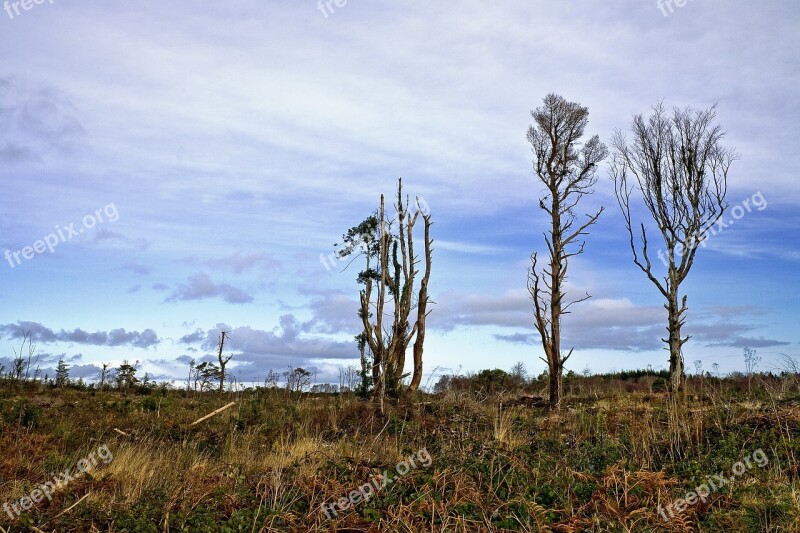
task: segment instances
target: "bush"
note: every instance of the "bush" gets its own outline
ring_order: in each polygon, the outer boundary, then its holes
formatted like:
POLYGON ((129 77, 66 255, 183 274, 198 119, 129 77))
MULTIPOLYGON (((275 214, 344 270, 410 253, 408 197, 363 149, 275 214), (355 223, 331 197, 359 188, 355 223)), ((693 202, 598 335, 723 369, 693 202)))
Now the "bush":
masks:
POLYGON ((41 415, 41 410, 38 406, 31 404, 26 401, 23 401, 18 404, 13 405, 9 411, 4 411, 4 420, 8 423, 13 424, 17 423, 21 426, 29 429, 33 429, 39 426, 41 415))

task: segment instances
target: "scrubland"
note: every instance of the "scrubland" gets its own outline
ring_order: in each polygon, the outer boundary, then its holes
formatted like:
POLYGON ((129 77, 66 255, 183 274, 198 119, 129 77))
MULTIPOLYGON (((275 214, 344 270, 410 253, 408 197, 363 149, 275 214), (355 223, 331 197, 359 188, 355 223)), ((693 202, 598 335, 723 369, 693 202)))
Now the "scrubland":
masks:
POLYGON ((543 393, 546 385, 535 381, 518 390, 460 381, 460 386, 435 394, 418 393, 387 401, 383 415, 374 403, 351 394, 312 394, 260 388, 230 393, 141 388, 125 392, 5 381, 0 389, 0 505, 9 505, 0 515, 2 531, 114 532, 289 531, 800 531, 800 495, 797 491, 800 414, 800 391, 796 375, 741 378, 692 377, 686 395, 672 400, 652 375, 576 377, 567 380, 564 408, 553 413, 530 396, 543 393), (65 469, 75 470, 79 461, 104 444, 114 457, 63 485, 54 494, 16 515, 11 506, 65 469), (369 499, 326 514, 322 506, 346 498, 369 481, 379 487, 369 499), (689 502, 692 491, 720 473, 730 481, 689 502), (398 469, 399 464, 425 449, 429 463, 398 469), (763 451, 766 463, 751 461, 740 475, 734 472, 758 450, 763 451), (231 402, 236 405, 192 427, 194 421, 231 402), (387 471, 395 479, 384 487, 380 481, 387 471))

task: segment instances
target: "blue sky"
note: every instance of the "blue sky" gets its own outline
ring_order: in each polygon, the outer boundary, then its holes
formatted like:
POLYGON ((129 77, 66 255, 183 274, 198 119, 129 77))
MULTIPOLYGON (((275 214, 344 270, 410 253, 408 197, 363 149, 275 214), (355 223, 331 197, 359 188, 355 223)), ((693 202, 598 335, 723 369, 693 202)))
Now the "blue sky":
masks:
MULTIPOLYGON (((718 102, 718 120, 740 157, 730 171, 728 200, 732 207, 757 198, 761 209, 752 209, 708 240, 684 286, 689 295, 687 367, 701 359, 705 369, 743 370, 742 347, 757 348, 764 371, 778 367, 781 354, 799 357, 800 181, 798 177, 798 5, 789 1, 697 1, 660 10, 655 1, 502 2, 350 1, 321 8, 314 0, 168 3, 151 1, 47 0, 26 10, 10 2, 0 18, 0 249, 12 255, 0 264, 0 353, 6 366, 23 330, 32 332, 44 372, 65 356, 77 376, 95 378, 99 362, 141 361, 143 370, 160 379, 183 379, 189 359, 210 355, 221 327, 232 330, 229 344, 240 380, 262 380, 268 371, 301 366, 315 370, 318 381, 336 380, 339 367, 357 362, 353 336, 359 332, 355 270, 327 269, 321 260, 349 227, 361 221, 402 175, 407 192, 424 198, 434 219, 433 305, 425 354, 426 373, 506 368, 522 360, 535 375, 543 370, 525 281, 530 253, 542 250, 545 221, 537 206, 541 188, 534 180, 526 135, 531 112, 553 91, 590 108, 589 132, 606 141, 653 105, 706 107, 718 102), (62 230, 51 251, 22 255, 24 248, 62 230)), ((667 366, 661 342, 667 319, 658 292, 634 266, 606 167, 584 209, 607 208, 571 269, 570 290, 594 296, 564 321, 565 344, 576 348, 567 368, 577 371, 667 366)))

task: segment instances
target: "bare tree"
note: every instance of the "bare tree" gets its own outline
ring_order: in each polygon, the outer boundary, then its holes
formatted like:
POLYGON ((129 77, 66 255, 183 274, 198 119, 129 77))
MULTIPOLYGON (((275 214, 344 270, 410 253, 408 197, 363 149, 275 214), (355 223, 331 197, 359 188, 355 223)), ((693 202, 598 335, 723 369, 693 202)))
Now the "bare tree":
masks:
MULTIPOLYGON (((423 371, 423 347, 426 331, 427 305, 430 300, 428 293, 428 287, 431 271, 432 246, 433 242, 430 237, 430 229, 431 225, 430 214, 425 213, 423 217, 424 223, 424 246, 425 268, 421 281, 417 301, 417 318, 414 325, 416 329, 416 337, 413 347, 413 372, 409 390, 414 391, 418 390, 421 382, 423 371)), ((413 255, 412 238, 413 223, 410 222, 408 233, 408 242, 409 254, 412 259, 412 269, 414 268, 415 260, 413 255)), ((411 289, 413 291, 413 276, 409 281, 411 289)), ((398 202, 400 202, 400 189, 398 185, 398 202)), ((402 228, 401 230, 401 245, 402 243, 402 228)))
POLYGON ((572 354, 572 348, 564 355, 561 348, 561 319, 571 305, 588 299, 589 295, 570 302, 566 301, 564 287, 570 258, 583 253, 585 242, 580 240, 590 226, 595 223, 602 212, 602 207, 579 224, 575 210, 578 203, 584 196, 593 192, 597 164, 607 156, 607 150, 596 135, 580 146, 588 120, 588 109, 574 102, 569 102, 559 95, 549 94, 543 99, 544 105, 531 113, 535 123, 529 127, 527 137, 532 146, 534 173, 546 189, 538 204, 549 216, 551 224, 544 237, 549 253, 548 264, 540 269, 537 264, 538 254, 532 253, 528 286, 534 305, 536 329, 540 336, 549 374, 549 401, 551 408, 558 409, 562 398, 562 376, 564 364, 572 354))
POLYGON ((106 382, 109 375, 110 363, 103 362, 101 367, 100 374, 100 390, 105 390, 106 386, 106 382))
POLYGON ((292 370, 290 366, 288 371, 283 374, 286 378, 286 387, 288 392, 302 392, 309 388, 311 383, 311 373, 303 368, 299 367, 292 370))
POLYGON ((232 354, 225 358, 223 356, 223 351, 224 343, 227 336, 229 339, 229 333, 223 330, 220 335, 218 358, 219 364, 219 391, 221 394, 224 390, 225 376, 225 370, 227 363, 232 359, 232 354))
MULTIPOLYGON (((13 349, 15 356, 12 363, 12 368, 10 374, 12 380, 19 381, 25 381, 29 380, 31 367, 37 364, 39 355, 34 357, 36 346, 32 344, 33 337, 31 332, 22 330, 22 342, 19 350, 13 349)), ((34 372, 34 376, 39 375, 38 366, 34 372)))
POLYGON ((196 386, 198 379, 198 374, 196 368, 196 363, 195 359, 191 359, 189 366, 189 370, 187 380, 187 391, 196 390, 196 386))
POLYGON ((346 367, 339 367, 339 380, 338 391, 343 393, 346 392, 353 392, 362 390, 359 384, 362 380, 363 372, 358 370, 355 366, 350 365, 346 367))
POLYGON ((279 374, 271 369, 270 369, 265 379, 265 388, 272 389, 276 389, 279 378, 279 374))
POLYGON ((359 388, 361 380, 361 376, 359 372, 355 366, 349 365, 346 371, 346 384, 347 388, 351 391, 355 391, 359 388))
POLYGON ((358 282, 365 286, 360 292, 359 316, 362 322, 365 346, 372 353, 372 373, 373 395, 382 402, 388 385, 390 392, 398 392, 403 376, 406 352, 413 339, 414 368, 409 390, 418 390, 422 377, 422 363, 427 305, 430 301, 428 286, 431 271, 432 241, 430 237, 431 215, 423 211, 418 197, 416 201, 417 210, 411 215, 408 210, 409 198, 402 195, 402 180, 398 180, 396 209, 397 234, 392 233, 392 223, 386 215, 384 195, 381 195, 379 211, 343 235, 343 244, 338 253, 340 257, 345 257, 360 249, 365 258, 366 266, 358 275, 358 282), (421 214, 424 225, 424 267, 418 293, 414 294, 418 273, 417 266, 422 259, 415 254, 413 229, 421 214), (415 307, 417 312, 412 324, 409 316, 415 307), (384 319, 391 316, 392 321, 390 325, 385 324, 384 319), (386 312, 391 308, 391 315, 386 312))
POLYGON ((201 371, 206 371, 207 363, 198 364, 195 359, 191 359, 189 366, 189 372, 187 380, 187 391, 191 390, 198 391, 198 386, 201 382, 201 371))
POLYGON ((752 386, 752 378, 755 370, 761 360, 761 357, 757 355, 756 350, 746 347, 744 349, 744 359, 746 367, 746 373, 748 380, 748 392, 751 393, 752 391, 751 384, 752 386))
POLYGON ((634 264, 642 270, 667 301, 665 307, 668 313, 667 338, 661 340, 667 344, 670 355, 670 390, 675 393, 683 388, 685 377, 682 347, 690 338, 682 336, 681 329, 685 322, 687 295, 680 295, 680 285, 686 278, 693 264, 698 246, 707 238, 708 231, 716 224, 726 209, 727 175, 731 164, 737 157, 733 150, 722 147, 723 130, 715 124, 716 106, 703 110, 689 108, 673 110, 672 116, 668 115, 661 103, 653 107, 653 113, 647 120, 641 115, 634 116, 631 127, 632 139, 630 144, 621 132, 617 132, 613 141, 615 152, 610 167, 617 199, 623 214, 630 241, 634 264), (666 275, 660 280, 648 253, 648 233, 644 222, 633 228, 631 206, 631 197, 634 190, 638 192, 663 241, 667 253, 657 252, 666 268, 666 275))
POLYGON ((523 387, 527 384, 528 373, 524 363, 525 362, 519 361, 511 369, 510 374, 521 389, 523 387))

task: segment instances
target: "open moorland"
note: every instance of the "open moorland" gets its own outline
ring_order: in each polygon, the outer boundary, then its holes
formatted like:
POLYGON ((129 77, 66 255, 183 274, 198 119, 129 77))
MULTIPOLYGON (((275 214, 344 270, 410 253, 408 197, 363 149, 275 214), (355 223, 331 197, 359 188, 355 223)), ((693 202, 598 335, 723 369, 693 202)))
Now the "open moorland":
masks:
POLYGON ((564 404, 560 412, 547 409, 540 397, 548 386, 542 379, 519 383, 503 371, 485 371, 476 375, 441 380, 435 394, 420 393, 386 401, 383 415, 374 403, 352 394, 309 394, 262 387, 235 393, 198 392, 151 386, 123 391, 5 381, 0 389, 0 498, 2 531, 114 532, 289 531, 800 531, 800 497, 797 490, 800 414, 798 379, 795 374, 689 378, 685 397, 672 402, 664 391, 665 377, 640 371, 604 376, 571 376, 566 379, 564 404), (227 405, 225 409, 200 422, 193 423, 227 405))

